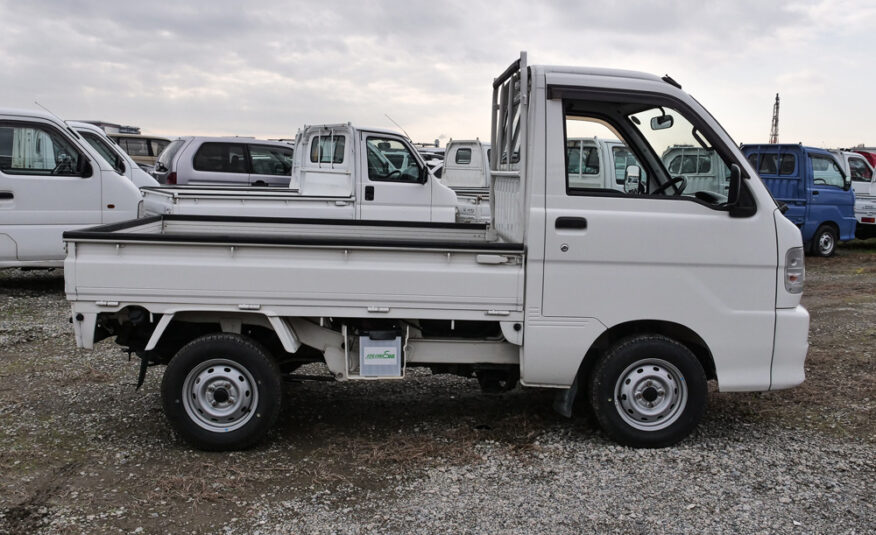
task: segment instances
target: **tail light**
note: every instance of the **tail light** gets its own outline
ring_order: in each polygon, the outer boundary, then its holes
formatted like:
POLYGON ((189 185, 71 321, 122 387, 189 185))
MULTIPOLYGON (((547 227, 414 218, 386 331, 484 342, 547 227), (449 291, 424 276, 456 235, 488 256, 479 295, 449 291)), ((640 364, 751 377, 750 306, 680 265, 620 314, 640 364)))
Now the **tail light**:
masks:
POLYGON ((166 176, 166 184, 171 185, 176 185, 177 183, 177 176, 176 172, 172 172, 166 176))
POLYGON ((796 247, 788 250, 786 256, 784 272, 785 273, 784 282, 785 287, 788 292, 793 294, 797 294, 802 292, 805 279, 804 251, 802 247, 796 247))

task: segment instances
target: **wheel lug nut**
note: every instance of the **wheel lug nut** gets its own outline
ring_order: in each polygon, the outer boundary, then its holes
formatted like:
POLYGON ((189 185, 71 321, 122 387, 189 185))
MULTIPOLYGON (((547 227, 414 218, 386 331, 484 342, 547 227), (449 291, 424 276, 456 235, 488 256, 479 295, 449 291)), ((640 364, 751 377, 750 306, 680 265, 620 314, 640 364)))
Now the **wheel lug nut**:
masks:
POLYGON ((211 400, 210 402, 211 406, 215 406, 214 407, 217 405, 217 401, 215 400, 211 400))

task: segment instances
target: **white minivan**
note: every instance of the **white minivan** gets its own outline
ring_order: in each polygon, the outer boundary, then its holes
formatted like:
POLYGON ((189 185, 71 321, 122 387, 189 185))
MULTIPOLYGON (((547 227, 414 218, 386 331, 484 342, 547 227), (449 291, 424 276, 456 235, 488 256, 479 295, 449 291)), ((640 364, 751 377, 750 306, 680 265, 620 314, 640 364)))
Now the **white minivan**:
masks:
POLYGON ((53 115, 41 111, 0 109, 0 267, 62 267, 65 254, 62 233, 67 230, 136 218, 142 197, 138 188, 127 176, 119 174, 112 164, 99 157, 75 130, 53 115))
POLYGON ((286 143, 237 137, 182 137, 171 142, 158 157, 152 174, 161 184, 176 185, 194 185, 237 186, 244 185, 289 187, 292 167, 293 147, 286 143))
POLYGON ((121 175, 127 176, 138 188, 159 186, 158 182, 150 175, 144 171, 137 162, 118 145, 108 137, 102 129, 92 124, 78 121, 65 121, 71 127, 90 145, 94 152, 112 166, 121 175))

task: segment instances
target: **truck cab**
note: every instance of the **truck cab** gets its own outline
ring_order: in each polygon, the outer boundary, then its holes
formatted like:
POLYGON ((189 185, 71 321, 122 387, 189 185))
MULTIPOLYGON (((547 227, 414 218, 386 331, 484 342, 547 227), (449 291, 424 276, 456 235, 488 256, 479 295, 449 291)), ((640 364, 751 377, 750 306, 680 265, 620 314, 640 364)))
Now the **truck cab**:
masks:
POLYGON ((851 179, 852 188, 855 196, 855 216, 857 220, 855 234, 858 239, 867 239, 876 236, 876 172, 866 156, 868 153, 864 152, 841 150, 831 150, 843 166, 845 171, 851 179))
POLYGON ((452 190, 434 178, 428 167, 406 138, 390 130, 359 128, 346 124, 304 126, 296 138, 296 149, 289 188, 303 197, 316 196, 329 196, 349 199, 354 219, 370 219, 449 222, 455 221, 457 199, 452 190))
POLYGON ((838 241, 852 240, 855 236, 855 198, 850 178, 843 170, 839 161, 827 150, 795 144, 758 144, 742 146, 742 150, 776 200, 788 207, 785 216, 800 228, 803 240, 811 254, 824 257, 833 256, 838 241))
POLYGON ((53 115, 39 111, 0 109, 0 267, 61 267, 65 256, 62 233, 66 230, 136 218, 141 197, 138 188, 118 169, 95 153, 93 148, 73 129, 53 115))

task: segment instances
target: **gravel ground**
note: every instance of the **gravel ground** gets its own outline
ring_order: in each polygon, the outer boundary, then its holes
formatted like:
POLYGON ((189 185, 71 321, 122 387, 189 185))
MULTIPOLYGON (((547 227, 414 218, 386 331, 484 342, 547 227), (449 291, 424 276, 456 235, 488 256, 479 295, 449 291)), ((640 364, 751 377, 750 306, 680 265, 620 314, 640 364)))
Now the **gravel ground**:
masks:
POLYGON ((404 382, 334 384, 306 383, 289 385, 280 422, 262 446, 247 452, 220 454, 193 451, 175 436, 162 416, 158 391, 161 369, 150 369, 143 389, 133 389, 138 362, 128 362, 117 346, 103 341, 93 352, 75 349, 60 272, 0 271, 0 533, 540 533, 876 533, 876 427, 873 423, 876 390, 873 369, 876 340, 876 240, 848 244, 832 259, 808 259, 805 303, 813 315, 806 383, 794 390, 762 394, 710 392, 709 407, 699 431, 676 447, 659 450, 636 450, 617 446, 603 437, 589 417, 565 420, 551 412, 551 393, 519 389, 496 397, 480 394, 475 381, 413 370, 404 382))

